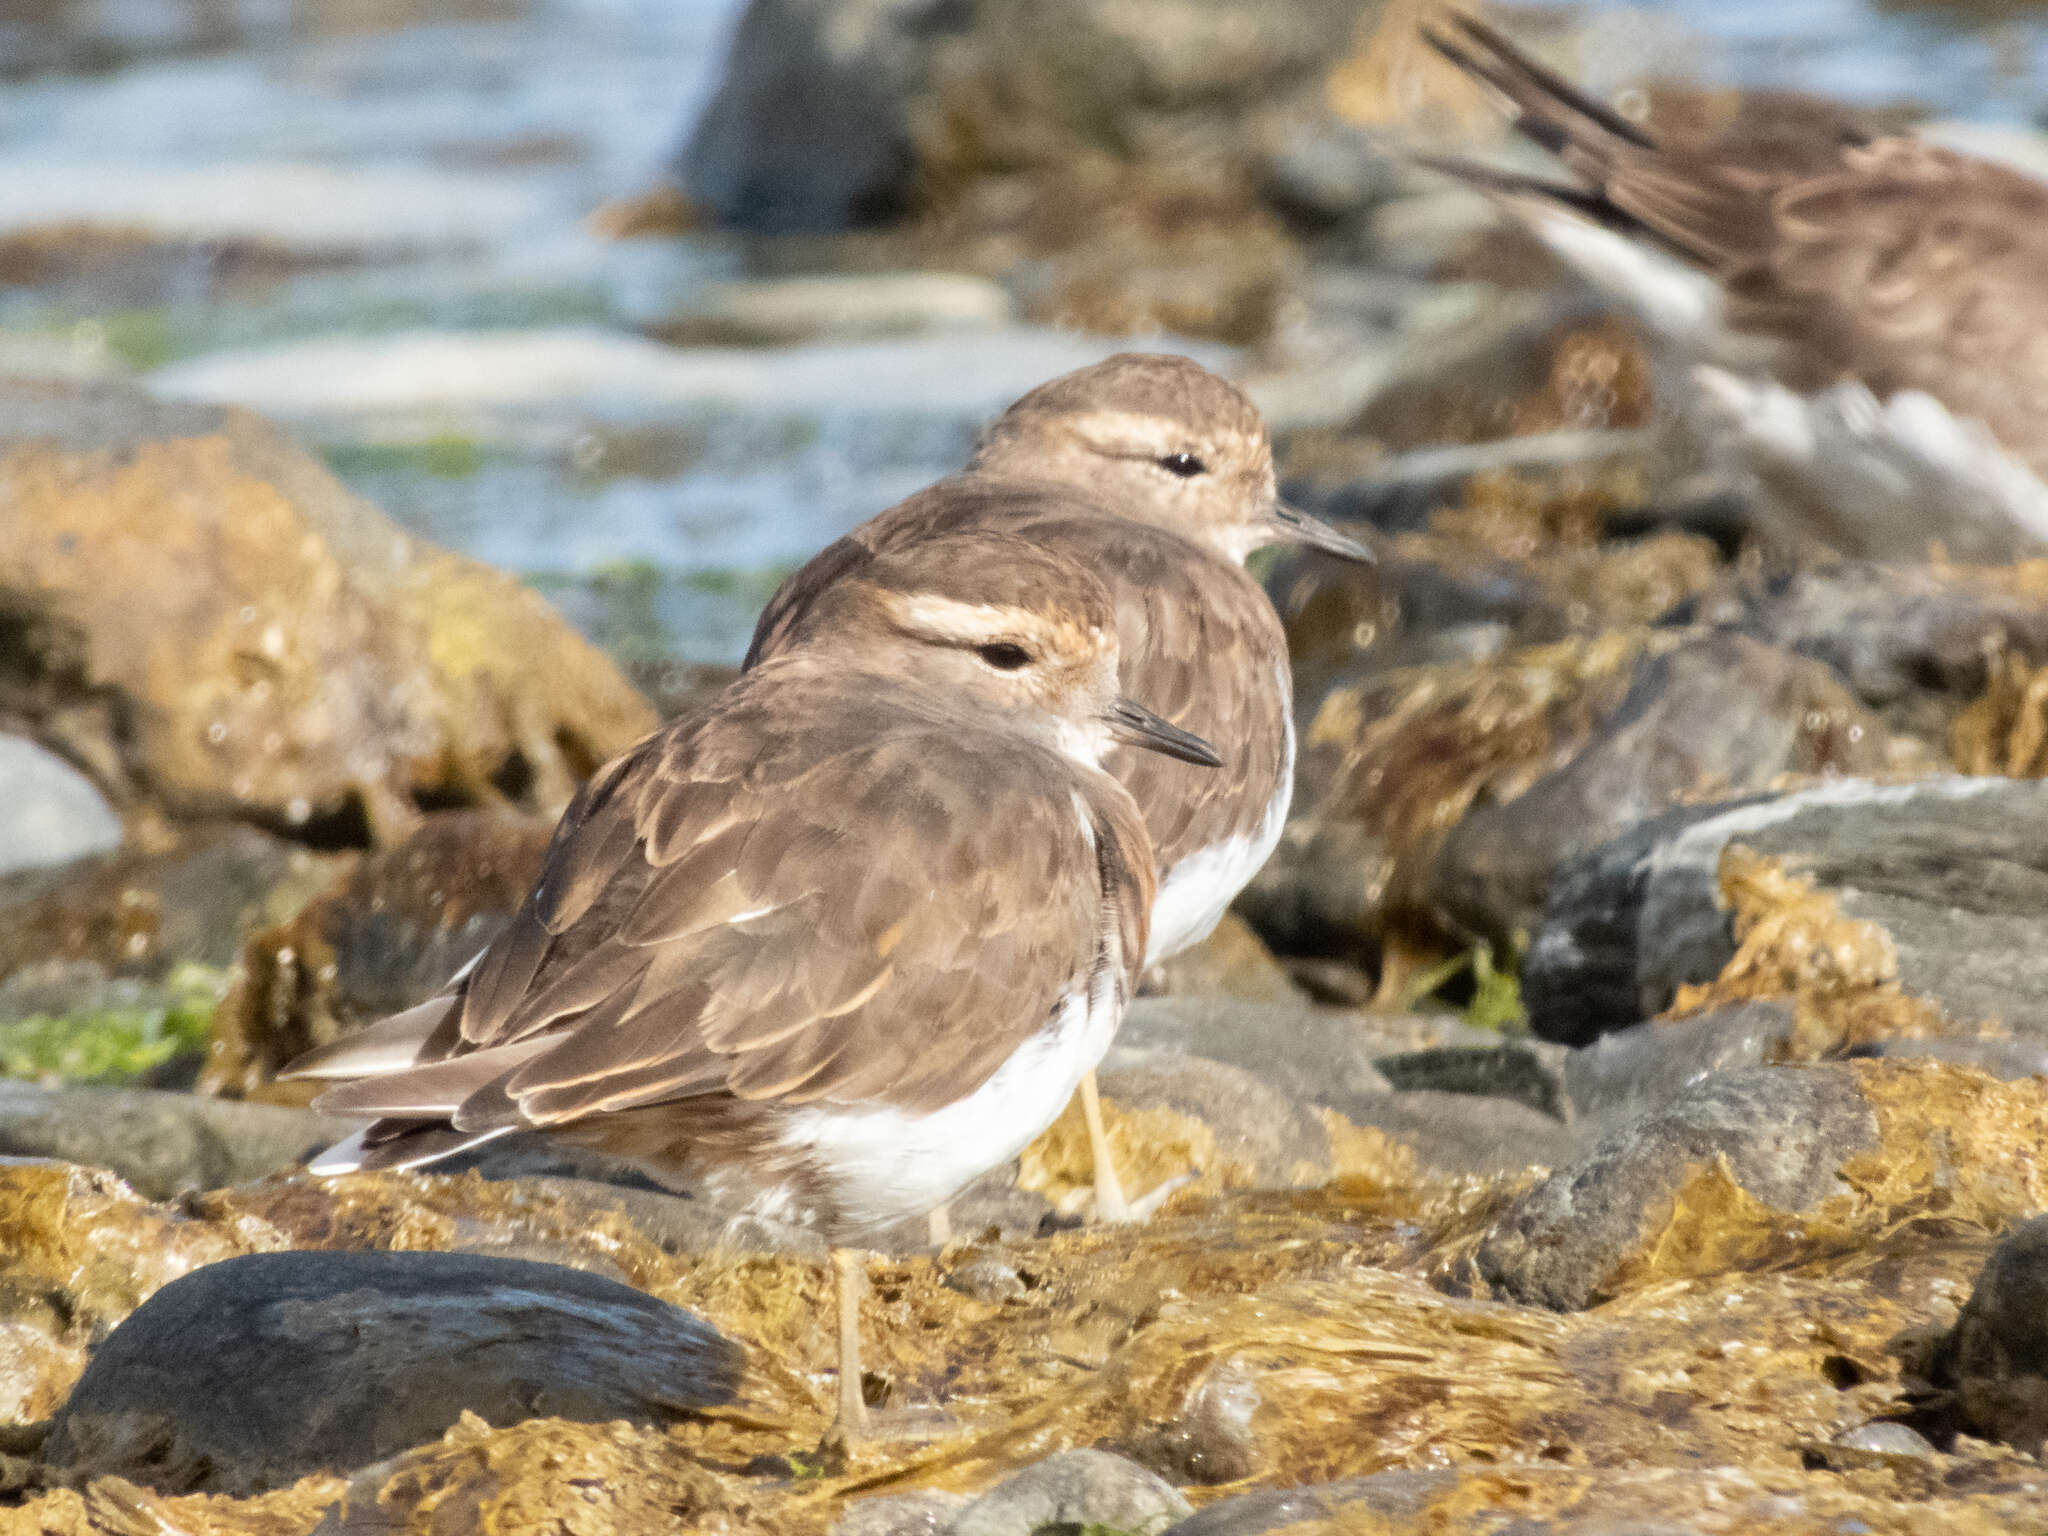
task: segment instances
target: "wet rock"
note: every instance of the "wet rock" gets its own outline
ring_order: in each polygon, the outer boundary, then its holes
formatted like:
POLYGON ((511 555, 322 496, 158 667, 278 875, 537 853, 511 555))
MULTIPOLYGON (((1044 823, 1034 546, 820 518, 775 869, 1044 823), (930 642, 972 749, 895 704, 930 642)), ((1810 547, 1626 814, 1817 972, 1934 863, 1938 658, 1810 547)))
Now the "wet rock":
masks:
POLYGON ((2039 1454, 2048 1438, 2048 1218, 2026 1222, 1998 1243, 1952 1329, 1938 1347, 1932 1362, 1933 1383, 1950 1391, 1962 1421, 1972 1432, 2039 1454))
POLYGON ((1755 999, 1683 1018, 1642 1023, 1604 1036, 1564 1057, 1564 1089, 1574 1111, 1589 1120, 1612 1124, 1657 1108, 1710 1074, 1764 1065, 1789 1046, 1794 1030, 1794 1010, 1789 1003, 1755 999))
POLYGON ((1047 1528, 1098 1528, 1140 1536, 1155 1536, 1192 1512, 1187 1500, 1165 1480, 1126 1459, 1102 1451, 1074 1450, 1056 1454, 1010 1477, 961 1511, 947 1528, 947 1536, 1034 1536, 1047 1528))
POLYGON ((20 737, 0 736, 0 825, 0 876, 22 869, 64 864, 82 857, 109 852, 121 842, 121 823, 91 783, 65 762, 20 737))
POLYGON ((411 539, 265 422, 243 411, 158 401, 129 387, 39 382, 0 387, 0 609, 14 666, 0 686, 0 708, 43 744, 82 767, 123 815, 232 816, 327 844, 388 838, 410 827, 422 805, 513 803, 551 811, 565 802, 579 777, 653 726, 654 714, 605 659, 511 577, 411 539))
POLYGON ((254 827, 217 824, 195 829, 169 849, 157 852, 131 847, 46 869, 16 871, 0 881, 0 1019, 40 1013, 58 1016, 138 1004, 180 964, 224 969, 234 963, 246 935, 258 925, 282 917, 331 874, 333 861, 254 827))
POLYGON ((1670 1007, 1681 987, 1700 988, 1694 1005, 1758 996, 1803 996, 1823 1004, 1810 1025, 1811 1051, 1902 1035, 2010 1034, 2026 1041, 2048 1035, 2041 941, 2048 882, 2032 853, 2048 813, 2048 785, 1983 778, 1946 778, 1889 786, 1850 782, 1676 816, 1600 851, 1560 880, 1523 977, 1532 1029, 1553 1039, 1584 1040, 1600 1028, 1670 1007))
POLYGON ((1852 1248, 1903 1218, 1922 1211, 1991 1226, 2040 1208, 2048 1186, 2012 1159, 2048 1115, 2048 1082, 1998 1084, 1980 1074, 1932 1063, 1857 1062, 1804 1068, 1761 1067, 1710 1074, 1656 1109, 1609 1131, 1581 1156, 1520 1197, 1494 1224, 1477 1250, 1477 1268, 1489 1285, 1520 1301, 1563 1309, 1584 1308, 1654 1280, 1748 1268, 1805 1249, 1852 1248))
POLYGON ((1152 995, 1183 996, 1223 996, 1257 1002, 1281 1003, 1299 1000, 1302 995, 1286 971, 1244 919, 1227 911, 1215 930, 1200 943, 1150 969, 1145 979, 1145 990, 1152 995))
POLYGON ((777 345, 947 331, 988 330, 1012 321, 1012 301, 1004 289, 987 279, 954 273, 884 273, 819 275, 707 284, 691 292, 689 309, 656 322, 649 330, 673 345, 777 345))
POLYGON ((202 1084, 209 1092, 239 1095, 263 1092, 302 1103, 311 1090, 300 1085, 267 1086, 287 1061, 352 1029, 421 1002, 439 989, 507 924, 531 888, 554 830, 550 822, 500 811, 450 811, 426 817, 404 842, 368 852, 291 918, 251 935, 241 950, 238 978, 217 1012, 202 1084))
POLYGON ((1884 730, 1820 665, 1735 636, 1618 631, 1465 664, 1404 670, 1331 691, 1306 735, 1297 814, 1271 860, 1240 900, 1240 909, 1278 949, 1312 952, 1376 947, 1392 931, 1476 933, 1499 945, 1536 930, 1546 892, 1563 863, 1685 799, 1778 783, 1782 776, 1875 769, 1887 761, 1884 730))
POLYGON ((220 1188, 295 1167, 314 1152, 348 1134, 358 1123, 297 1109, 220 1101, 188 1094, 112 1088, 63 1088, 0 1080, 0 1156, 44 1158, 112 1170, 146 1198, 163 1199, 187 1190, 220 1188))
POLYGON ((499 1426, 537 1417, 661 1424, 734 1398, 744 1353, 696 1317, 624 1285, 558 1266, 456 1253, 273 1253, 212 1264, 158 1291, 106 1339, 56 1418, 43 1456, 51 1465, 129 1478, 166 1492, 256 1493, 319 1471, 349 1472, 437 1438, 467 1411, 499 1426))

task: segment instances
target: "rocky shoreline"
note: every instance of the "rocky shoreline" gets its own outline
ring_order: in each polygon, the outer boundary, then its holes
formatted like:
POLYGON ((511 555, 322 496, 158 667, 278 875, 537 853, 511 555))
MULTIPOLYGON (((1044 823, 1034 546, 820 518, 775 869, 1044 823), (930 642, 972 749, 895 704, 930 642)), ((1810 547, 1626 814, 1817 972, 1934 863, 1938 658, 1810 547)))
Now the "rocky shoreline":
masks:
MULTIPOLYGON (((138 381, 43 334, 0 344, 0 1231, 0 1531, 236 1533, 689 1530, 891 1536, 1877 1532, 2048 1532, 2048 1161, 2048 685, 2048 567, 2033 549, 1833 544, 1711 473, 1659 428, 1657 362, 1645 335, 1406 152, 1495 131, 1456 78, 1414 49, 1402 4, 1075 3, 1027 26, 1003 6, 759 0, 672 191, 600 218, 644 256, 664 217, 720 221, 742 268, 623 321, 255 339, 155 360, 138 381), (300 1164, 341 1129, 273 1075, 289 1058, 426 995, 509 920, 580 777, 729 674, 677 660, 643 613, 577 628, 514 576, 405 531, 330 465, 465 479, 479 454, 530 452, 563 474, 671 483, 719 438, 812 441, 856 374, 912 447, 938 460, 1005 391, 1159 329, 1243 377, 1275 424, 1290 497, 1376 541, 1376 572, 1290 555, 1263 573, 1293 648, 1302 740, 1295 810, 1279 851, 1214 939, 1156 971, 1101 1072, 1112 1143, 1134 1193, 1174 1186, 1144 1227, 1086 1228, 1086 1137, 1067 1120, 956 1201, 949 1245, 904 1229, 870 1267, 868 1395, 883 1433, 849 1464, 813 1454, 831 1410, 830 1278, 816 1238, 675 1196, 598 1157, 508 1138, 447 1171, 309 1180, 300 1164), (791 177, 776 117, 795 88, 820 93, 810 131, 852 144, 828 184, 791 177), (819 29, 857 11, 872 25, 829 59, 819 29)), ((210 240, 271 280, 387 257, 310 242, 257 260, 237 229, 97 236, 0 229, 13 265, 55 294, 114 264, 146 293, 167 251, 210 240)), ((395 244, 523 237, 532 199, 477 176, 395 244)), ((1562 58, 1587 37, 1533 18, 1562 58)))

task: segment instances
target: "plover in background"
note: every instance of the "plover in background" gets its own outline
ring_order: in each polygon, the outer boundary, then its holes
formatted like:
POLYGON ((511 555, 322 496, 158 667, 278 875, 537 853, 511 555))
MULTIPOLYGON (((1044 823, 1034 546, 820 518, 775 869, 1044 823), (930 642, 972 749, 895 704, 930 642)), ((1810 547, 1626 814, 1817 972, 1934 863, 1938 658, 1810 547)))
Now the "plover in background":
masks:
POLYGON ((858 1243, 945 1200, 977 1174, 1008 1159, 1054 1120, 1110 1042, 1143 961, 1153 886, 1151 845, 1130 794, 1098 765, 1115 741, 1213 766, 1210 748, 1119 695, 1113 599, 1078 561, 1015 537, 979 530, 862 558, 792 620, 776 653, 736 681, 710 709, 675 722, 597 772, 563 817, 534 890, 511 925, 438 997, 294 1062, 288 1076, 345 1080, 318 1101, 330 1112, 381 1118, 313 1163, 315 1173, 417 1166, 514 1130, 542 1130, 603 1151, 734 1208, 820 1228, 835 1249, 840 1315, 839 1434, 850 1439, 864 1426, 857 1339, 858 1243))
MULTIPOLYGON (((1305 544, 1352 560, 1371 561, 1369 549, 1283 503, 1277 493, 1269 431, 1255 406, 1235 385, 1182 356, 1123 353, 1040 386, 1022 397, 988 428, 965 474, 940 482, 872 518, 785 580, 759 619, 746 664, 782 653, 811 608, 870 551, 907 549, 936 536, 969 528, 1000 528, 1074 557, 1107 583, 1115 602, 1123 690, 1214 745, 1224 765, 1214 772, 1119 748, 1105 763, 1136 798, 1154 843, 1158 883, 1146 963, 1155 964, 1202 940, 1272 852, 1292 798, 1295 747, 1291 669, 1284 628, 1261 586, 1242 567, 1250 552, 1275 544, 1305 544)), ((1122 1221, 1133 1214, 1110 1160, 1091 1074, 1081 1093, 1095 1165, 1097 1217, 1122 1221)))
POLYGON ((1576 271, 1643 321, 1659 345, 1658 400, 1703 446, 1711 467, 1751 486, 1775 539, 1876 558, 1922 559, 1935 541, 1957 559, 2004 560, 2048 549, 2048 188, 2023 172, 1875 126, 1875 118, 1802 97, 1764 97, 1719 133, 1655 133, 1574 87, 1487 24, 1459 15, 1424 33, 1437 49, 1494 91, 1521 133, 1556 156, 1573 179, 1553 181, 1460 162, 1431 161, 1486 189, 1576 271))

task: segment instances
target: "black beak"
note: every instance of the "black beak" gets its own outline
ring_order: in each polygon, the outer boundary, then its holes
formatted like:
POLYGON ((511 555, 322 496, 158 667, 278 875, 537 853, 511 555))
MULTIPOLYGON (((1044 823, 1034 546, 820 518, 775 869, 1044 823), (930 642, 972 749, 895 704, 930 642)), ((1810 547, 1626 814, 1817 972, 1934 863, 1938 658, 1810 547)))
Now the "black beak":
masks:
POLYGON ((1359 563, 1376 564, 1376 555, 1369 547, 1341 533, 1326 523, 1284 502, 1277 502, 1274 507, 1273 520, 1286 540, 1359 563))
POLYGON ((1121 742, 1205 767, 1221 767, 1222 760, 1210 745, 1200 737, 1176 727, 1128 698, 1119 698, 1106 716, 1112 736, 1121 742))

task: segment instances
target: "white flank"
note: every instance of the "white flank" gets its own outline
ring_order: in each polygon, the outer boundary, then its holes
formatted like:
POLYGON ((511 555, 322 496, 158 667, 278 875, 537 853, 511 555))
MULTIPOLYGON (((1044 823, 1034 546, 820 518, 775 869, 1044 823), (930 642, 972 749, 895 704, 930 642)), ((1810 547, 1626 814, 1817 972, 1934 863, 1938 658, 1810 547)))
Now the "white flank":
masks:
POLYGON ((1062 1003, 1049 1027, 1033 1035, 968 1097, 921 1117, 893 1109, 805 1109, 789 1117, 781 1144, 806 1155, 831 1189, 833 1201, 851 1228, 873 1230, 927 1211, 949 1199, 974 1177, 1014 1156, 1060 1115, 1084 1076, 1106 1052, 1121 1010, 1077 991, 1062 1003))
MULTIPOLYGON (((1151 911, 1146 966, 1154 965, 1200 942, 1212 932, 1233 900, 1270 857, 1281 836, 1293 791, 1296 742, 1290 707, 1283 712, 1285 737, 1282 779, 1256 832, 1215 842, 1181 859, 1167 873, 1159 886, 1151 911)), ((1282 664, 1278 683, 1284 699, 1291 698, 1291 679, 1282 664)))

